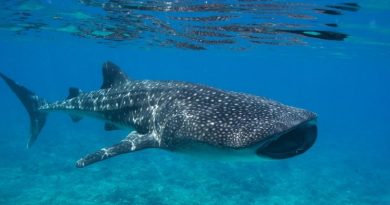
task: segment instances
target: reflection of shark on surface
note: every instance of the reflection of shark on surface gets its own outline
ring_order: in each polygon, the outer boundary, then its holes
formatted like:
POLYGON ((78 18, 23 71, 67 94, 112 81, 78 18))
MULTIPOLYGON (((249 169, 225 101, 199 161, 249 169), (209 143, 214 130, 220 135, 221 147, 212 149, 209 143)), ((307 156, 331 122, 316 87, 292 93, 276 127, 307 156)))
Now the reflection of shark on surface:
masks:
POLYGON ((0 77, 5 81, 22 102, 30 115, 31 129, 28 148, 34 143, 45 123, 47 114, 52 111, 63 111, 69 113, 73 121, 79 121, 82 116, 90 116, 105 120, 105 130, 113 130, 127 128, 135 129, 128 136, 119 143, 109 147, 103 148, 78 160, 76 167, 82 167, 121 154, 149 148, 161 148, 173 151, 197 153, 212 150, 227 154, 240 153, 239 156, 247 155, 252 156, 263 156, 275 159, 281 159, 290 157, 303 153, 313 145, 317 136, 316 117, 314 113, 305 110, 287 106, 265 98, 239 93, 225 91, 202 85, 173 81, 160 81, 138 80, 129 79, 117 66, 110 62, 106 62, 103 66, 103 84, 100 90, 84 93, 75 88, 70 88, 69 95, 66 100, 49 103, 26 88, 16 83, 5 75, 0 73, 0 77))

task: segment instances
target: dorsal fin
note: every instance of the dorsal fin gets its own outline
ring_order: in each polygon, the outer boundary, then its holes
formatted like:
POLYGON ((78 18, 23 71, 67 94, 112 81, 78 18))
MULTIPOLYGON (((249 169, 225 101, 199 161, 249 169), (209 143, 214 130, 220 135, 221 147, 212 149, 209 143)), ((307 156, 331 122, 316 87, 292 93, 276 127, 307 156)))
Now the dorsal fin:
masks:
POLYGON ((120 85, 125 83, 129 81, 129 79, 127 75, 116 65, 113 63, 109 61, 108 61, 103 64, 103 83, 101 87, 101 89, 105 89, 120 85))

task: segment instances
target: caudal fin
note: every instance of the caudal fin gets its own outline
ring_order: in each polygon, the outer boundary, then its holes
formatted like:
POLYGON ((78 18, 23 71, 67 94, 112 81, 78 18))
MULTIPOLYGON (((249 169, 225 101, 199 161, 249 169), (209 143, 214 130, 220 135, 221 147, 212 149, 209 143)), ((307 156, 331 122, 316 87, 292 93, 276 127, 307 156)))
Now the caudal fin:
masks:
POLYGON ((36 140, 46 121, 47 113, 41 112, 38 108, 43 105, 47 104, 47 102, 28 89, 23 86, 18 84, 14 81, 6 76, 0 72, 0 76, 6 83, 16 95, 20 100, 29 114, 30 118, 30 135, 28 143, 27 148, 31 147, 36 140))

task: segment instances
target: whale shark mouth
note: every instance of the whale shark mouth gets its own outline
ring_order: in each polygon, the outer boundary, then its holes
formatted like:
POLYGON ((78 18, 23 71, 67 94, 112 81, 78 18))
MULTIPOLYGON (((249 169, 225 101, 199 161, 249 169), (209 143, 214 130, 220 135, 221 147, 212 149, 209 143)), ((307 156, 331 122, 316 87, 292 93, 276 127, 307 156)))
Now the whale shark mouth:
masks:
POLYGON ((293 128, 279 136, 268 143, 260 147, 256 151, 257 156, 267 157, 273 159, 283 159, 292 157, 303 153, 309 149, 314 143, 317 137, 317 130, 316 119, 307 121, 293 128))

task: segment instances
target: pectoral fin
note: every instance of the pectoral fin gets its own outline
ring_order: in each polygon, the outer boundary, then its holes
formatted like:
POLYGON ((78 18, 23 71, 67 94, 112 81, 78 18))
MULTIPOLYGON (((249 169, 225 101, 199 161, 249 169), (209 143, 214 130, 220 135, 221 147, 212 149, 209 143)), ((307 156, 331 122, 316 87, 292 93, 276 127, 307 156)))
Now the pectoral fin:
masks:
POLYGON ((141 150, 147 148, 153 148, 160 147, 158 142, 151 134, 147 134, 143 135, 136 132, 131 132, 126 138, 119 143, 102 149, 91 154, 88 154, 76 162, 76 167, 81 168, 89 165, 118 155, 136 151, 141 150))

